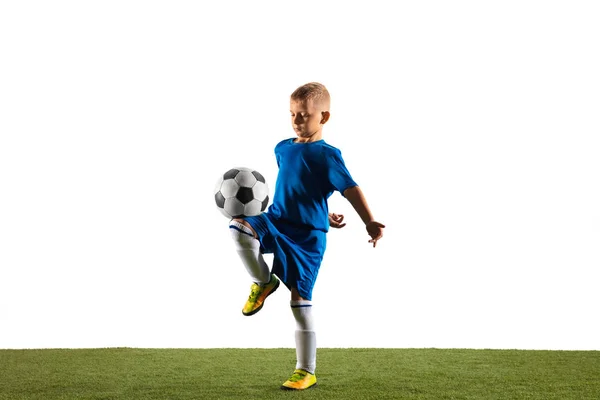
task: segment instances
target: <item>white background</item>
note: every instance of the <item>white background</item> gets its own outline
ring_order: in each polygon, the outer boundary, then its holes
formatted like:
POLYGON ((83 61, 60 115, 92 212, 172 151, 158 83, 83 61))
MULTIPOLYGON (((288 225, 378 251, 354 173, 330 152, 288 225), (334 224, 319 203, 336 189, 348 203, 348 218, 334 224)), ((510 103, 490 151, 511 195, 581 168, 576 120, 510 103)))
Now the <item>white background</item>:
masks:
POLYGON ((598 270, 600 263, 600 12, 596 1, 454 1, 396 2, 166 1, 40 2, 2 2, 0 19, 0 348, 95 347, 293 347, 295 326, 289 307, 289 292, 282 285, 260 313, 248 319, 240 314, 251 284, 231 242, 226 220, 215 208, 212 191, 219 174, 234 166, 251 166, 265 175, 272 195, 277 172, 273 149, 278 141, 293 136, 288 113, 289 95, 297 86, 314 80, 326 84, 332 95, 331 121, 324 127, 324 140, 341 149, 347 165, 364 192, 377 220, 387 225, 384 236, 374 250, 357 214, 338 192, 330 198, 330 210, 345 214, 348 226, 328 234, 328 248, 313 296, 319 347, 403 347, 558 349, 600 349, 598 270))

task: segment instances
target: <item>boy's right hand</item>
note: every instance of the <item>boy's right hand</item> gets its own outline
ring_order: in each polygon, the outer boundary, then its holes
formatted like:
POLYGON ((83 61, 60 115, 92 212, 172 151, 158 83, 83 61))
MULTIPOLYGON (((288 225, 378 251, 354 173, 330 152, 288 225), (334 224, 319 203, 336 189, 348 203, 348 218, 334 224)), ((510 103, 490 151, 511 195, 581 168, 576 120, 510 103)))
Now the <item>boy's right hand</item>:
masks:
POLYGON ((369 243, 373 243, 373 247, 375 247, 377 242, 383 235, 383 229, 386 226, 376 221, 372 221, 366 224, 366 228, 368 233, 371 237, 373 239, 369 240, 369 243))
POLYGON ((336 228, 343 228, 346 224, 347 223, 343 223, 344 215, 340 214, 333 213, 329 213, 329 222, 331 227, 336 228))

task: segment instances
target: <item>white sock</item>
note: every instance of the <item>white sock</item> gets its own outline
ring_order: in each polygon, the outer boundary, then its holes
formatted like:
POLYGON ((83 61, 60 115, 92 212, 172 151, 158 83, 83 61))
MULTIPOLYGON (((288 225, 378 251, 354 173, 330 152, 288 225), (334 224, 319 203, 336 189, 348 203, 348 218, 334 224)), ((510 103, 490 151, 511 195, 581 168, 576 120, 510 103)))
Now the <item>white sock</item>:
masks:
POLYGON ((295 335, 297 360, 296 369, 302 369, 314 374, 316 367, 316 335, 314 329, 314 323, 312 313, 312 302, 307 300, 290 301, 293 314, 296 321, 296 328, 295 335))
POLYGON ((270 272, 269 268, 264 260, 262 253, 260 253, 260 243, 253 235, 251 230, 242 224, 232 220, 229 225, 231 234, 235 244, 237 252, 253 281, 257 283, 268 283, 270 280, 270 272))

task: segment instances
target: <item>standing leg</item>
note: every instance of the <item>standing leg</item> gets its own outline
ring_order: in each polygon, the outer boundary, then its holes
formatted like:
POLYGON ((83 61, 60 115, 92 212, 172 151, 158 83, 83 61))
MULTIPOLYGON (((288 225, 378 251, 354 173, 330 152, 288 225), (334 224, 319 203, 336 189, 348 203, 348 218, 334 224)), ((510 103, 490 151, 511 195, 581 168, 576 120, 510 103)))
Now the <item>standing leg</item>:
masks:
POLYGON ((292 289, 292 298, 290 303, 293 314, 296 321, 296 328, 295 335, 297 360, 296 369, 291 378, 282 385, 282 389, 293 390, 301 390, 316 386, 316 378, 315 374, 316 364, 316 335, 314 329, 314 323, 312 313, 312 302, 301 297, 298 293, 296 289, 292 289))

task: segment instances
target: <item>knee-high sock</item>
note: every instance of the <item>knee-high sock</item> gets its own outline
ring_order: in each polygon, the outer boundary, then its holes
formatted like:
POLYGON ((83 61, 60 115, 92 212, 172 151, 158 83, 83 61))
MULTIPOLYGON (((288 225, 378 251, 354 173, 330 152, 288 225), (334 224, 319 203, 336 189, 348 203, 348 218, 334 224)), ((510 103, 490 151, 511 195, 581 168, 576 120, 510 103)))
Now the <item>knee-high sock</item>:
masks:
POLYGON ((260 243, 253 235, 251 230, 242 224, 235 221, 230 221, 230 231, 236 247, 237 252, 253 281, 257 283, 268 283, 270 279, 270 272, 269 268, 264 260, 262 253, 260 253, 260 243))
POLYGON ((314 323, 312 313, 312 302, 307 300, 298 300, 290 303, 294 317, 296 321, 296 328, 295 335, 297 360, 296 369, 303 369, 314 374, 316 367, 316 335, 314 329, 314 323))

